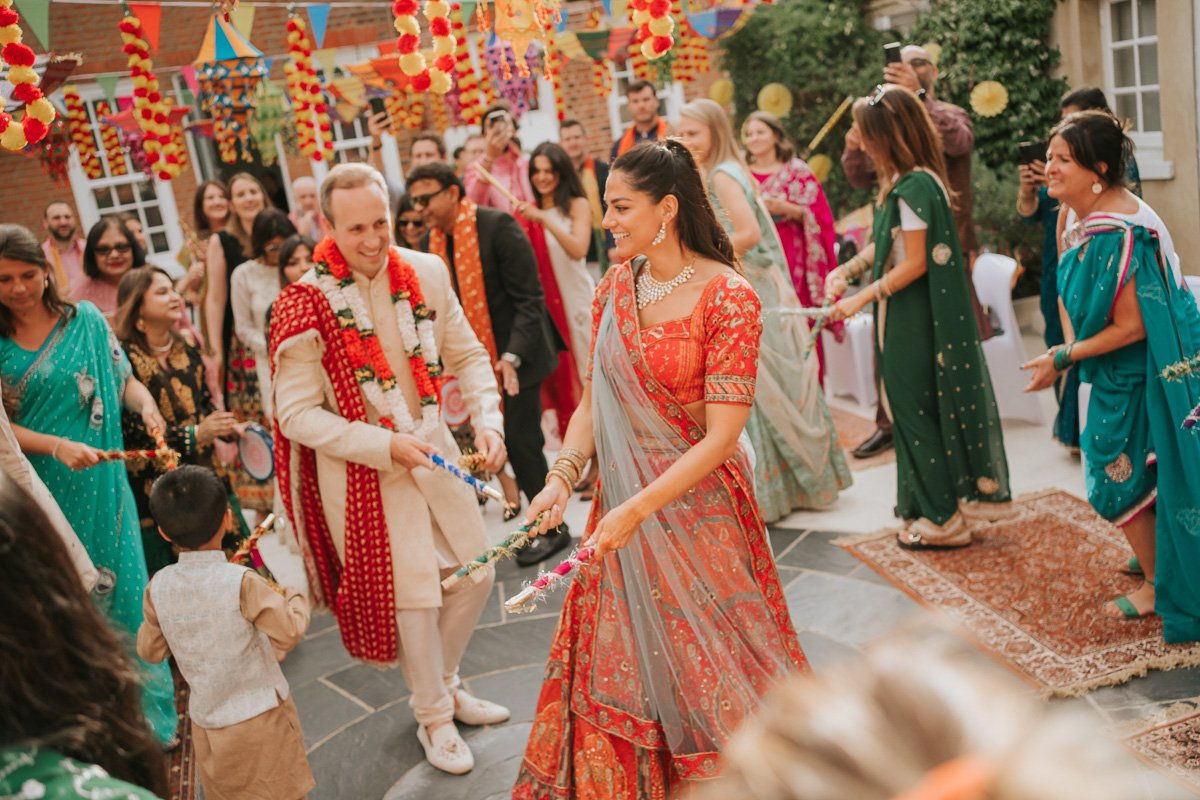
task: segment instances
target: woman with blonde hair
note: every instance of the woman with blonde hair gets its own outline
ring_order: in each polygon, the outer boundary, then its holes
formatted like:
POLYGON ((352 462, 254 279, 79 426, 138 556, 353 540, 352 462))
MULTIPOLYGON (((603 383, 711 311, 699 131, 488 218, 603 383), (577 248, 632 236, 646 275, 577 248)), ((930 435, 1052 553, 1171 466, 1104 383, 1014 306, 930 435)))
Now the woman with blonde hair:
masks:
POLYGON ((895 514, 906 522, 898 543, 908 549, 959 548, 971 543, 971 531, 958 503, 967 501, 969 513, 995 514, 985 505, 1010 501, 1008 471, 999 416, 971 305, 962 253, 952 212, 940 139, 921 101, 905 88, 885 84, 853 105, 853 115, 865 148, 881 177, 873 228, 873 244, 829 275, 825 289, 836 297, 850 281, 872 268, 875 281, 865 290, 837 302, 831 318, 848 318, 875 301, 876 346, 882 403, 894 422, 899 490, 895 514))
POLYGON ((1125 800, 1146 795, 1141 773, 1118 745, 1096 734, 1094 721, 1081 712, 1040 704, 1012 681, 1002 681, 997 673, 984 672, 959 639, 943 634, 932 636, 900 636, 873 647, 860 661, 812 676, 792 678, 765 699, 762 713, 745 724, 726 746, 720 774, 695 800, 1094 800, 1125 800))
POLYGON ((756 398, 746 429, 755 453, 755 492, 763 517, 768 523, 785 517, 797 508, 829 506, 852 481, 820 385, 817 358, 811 357, 810 334, 788 274, 782 247, 775 228, 755 191, 756 183, 741 158, 729 117, 714 101, 699 99, 683 106, 677 131, 705 175, 709 199, 728 234, 745 275, 760 298, 764 323, 756 398))

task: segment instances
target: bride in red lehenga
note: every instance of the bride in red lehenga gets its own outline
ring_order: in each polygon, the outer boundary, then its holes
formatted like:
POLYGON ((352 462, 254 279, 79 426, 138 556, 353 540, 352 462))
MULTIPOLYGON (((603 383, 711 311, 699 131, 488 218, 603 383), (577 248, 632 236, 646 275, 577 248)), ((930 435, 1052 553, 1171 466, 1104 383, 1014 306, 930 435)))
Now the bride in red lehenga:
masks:
POLYGON ((557 525, 583 463, 595 453, 601 475, 586 534, 598 553, 572 582, 552 645, 533 727, 513 794, 516 799, 626 800, 675 797, 689 782, 715 777, 720 748, 773 684, 789 672, 808 668, 794 631, 753 494, 753 472, 742 432, 753 400, 761 320, 759 302, 749 283, 735 270, 732 245, 715 216, 691 155, 676 141, 643 144, 615 161, 607 185, 605 227, 613 233, 622 264, 609 270, 597 290, 593 308, 593 352, 582 402, 569 425, 563 448, 544 489, 530 504, 529 519, 544 511, 541 530, 557 525))

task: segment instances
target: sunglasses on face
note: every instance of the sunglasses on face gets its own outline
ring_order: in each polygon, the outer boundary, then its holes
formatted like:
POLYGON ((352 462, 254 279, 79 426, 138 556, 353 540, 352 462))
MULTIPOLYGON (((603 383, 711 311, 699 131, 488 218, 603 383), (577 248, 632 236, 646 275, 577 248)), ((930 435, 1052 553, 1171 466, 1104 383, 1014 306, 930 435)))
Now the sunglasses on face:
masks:
POLYGON ((413 227, 420 228, 424 227, 425 223, 423 219, 401 219, 398 224, 402 227, 413 227))
POLYGON ((119 254, 128 254, 132 248, 128 243, 121 243, 110 247, 102 245, 94 247, 94 251, 97 256, 103 257, 107 257, 111 252, 115 252, 119 254))
POLYGON ((434 192, 418 196, 414 196, 410 198, 412 204, 415 209, 419 209, 427 207, 432 199, 444 192, 449 188, 449 184, 434 192))

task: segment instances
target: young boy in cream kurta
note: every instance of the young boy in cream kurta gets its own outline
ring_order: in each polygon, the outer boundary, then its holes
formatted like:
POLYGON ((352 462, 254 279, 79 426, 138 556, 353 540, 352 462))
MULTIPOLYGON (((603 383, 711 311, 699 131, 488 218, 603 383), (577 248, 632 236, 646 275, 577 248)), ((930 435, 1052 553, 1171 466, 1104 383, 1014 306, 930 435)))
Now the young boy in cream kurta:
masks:
POLYGON ((179 562, 157 572, 145 590, 143 623, 138 632, 137 654, 153 664, 173 655, 191 690, 189 707, 202 786, 207 800, 232 800, 249 797, 276 800, 295 800, 306 796, 315 784, 307 761, 297 711, 273 650, 288 652, 302 639, 309 622, 309 607, 301 592, 288 588, 282 597, 261 577, 247 568, 228 563, 219 543, 232 521, 224 487, 209 469, 187 465, 163 475, 153 486, 149 507, 162 535, 181 549, 179 562))

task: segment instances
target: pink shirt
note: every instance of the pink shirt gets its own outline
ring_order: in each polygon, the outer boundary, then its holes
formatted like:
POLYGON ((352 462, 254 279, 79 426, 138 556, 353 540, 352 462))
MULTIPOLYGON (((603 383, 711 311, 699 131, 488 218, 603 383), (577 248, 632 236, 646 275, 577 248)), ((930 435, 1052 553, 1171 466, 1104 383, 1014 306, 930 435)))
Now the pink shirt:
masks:
POLYGON ((106 318, 110 318, 116 311, 118 290, 116 286, 105 281, 84 276, 78 282, 74 283, 70 296, 76 302, 89 301, 95 305, 106 318))
MULTIPOLYGON (((496 159, 488 170, 497 181, 520 200, 533 203, 533 194, 529 179, 529 158, 510 146, 509 150, 496 159)), ((478 205, 494 208, 510 214, 516 213, 513 205, 505 195, 489 182, 484 179, 472 168, 468 168, 463 176, 467 196, 478 205)))
POLYGON ((85 240, 81 238, 75 238, 72 247, 65 252, 59 252, 53 239, 49 238, 42 243, 43 252, 50 266, 52 272, 61 284, 65 277, 65 285, 60 285, 60 289, 64 295, 69 294, 71 287, 76 286, 85 278, 82 265, 85 246, 85 240))

